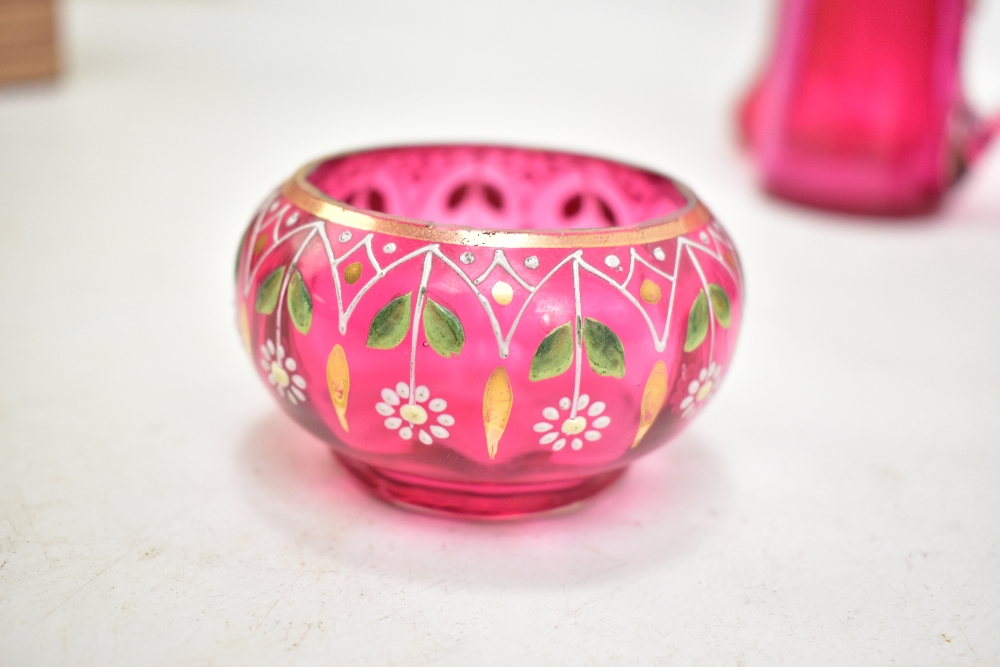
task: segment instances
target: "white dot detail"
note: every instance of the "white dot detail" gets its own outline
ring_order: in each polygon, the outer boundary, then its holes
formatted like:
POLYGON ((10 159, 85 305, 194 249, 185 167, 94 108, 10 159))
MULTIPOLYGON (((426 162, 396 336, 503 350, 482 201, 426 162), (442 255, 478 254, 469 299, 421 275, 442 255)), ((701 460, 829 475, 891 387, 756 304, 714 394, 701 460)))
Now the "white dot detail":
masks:
POLYGON ((352 237, 351 231, 344 231, 339 235, 338 240, 341 243, 346 243, 350 241, 352 237))
POLYGON ((665 254, 661 247, 657 247, 651 252, 656 260, 661 261, 665 260, 665 254))
POLYGON ((606 266, 612 269, 617 269, 621 264, 620 260, 617 256, 613 255, 606 256, 604 261, 606 266))
POLYGON ((383 251, 387 254, 391 254, 396 251, 397 247, 395 243, 390 242, 383 246, 383 251))
POLYGON ((469 265, 467 264, 472 264, 475 260, 475 256, 470 252, 465 252, 460 255, 460 261, 464 264, 469 265))
POLYGON ((528 257, 524 261, 524 266, 529 269, 533 270, 538 268, 539 264, 538 256, 533 255, 528 257))

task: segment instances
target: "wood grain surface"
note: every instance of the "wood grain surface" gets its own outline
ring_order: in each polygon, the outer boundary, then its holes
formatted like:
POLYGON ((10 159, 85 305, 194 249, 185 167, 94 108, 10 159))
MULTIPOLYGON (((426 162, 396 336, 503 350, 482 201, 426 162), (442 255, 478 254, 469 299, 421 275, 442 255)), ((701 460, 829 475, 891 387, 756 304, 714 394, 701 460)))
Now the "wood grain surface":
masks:
POLYGON ((59 66, 57 46, 56 16, 57 10, 54 0, 0 0, 0 83, 17 80, 50 78, 57 74, 59 66))

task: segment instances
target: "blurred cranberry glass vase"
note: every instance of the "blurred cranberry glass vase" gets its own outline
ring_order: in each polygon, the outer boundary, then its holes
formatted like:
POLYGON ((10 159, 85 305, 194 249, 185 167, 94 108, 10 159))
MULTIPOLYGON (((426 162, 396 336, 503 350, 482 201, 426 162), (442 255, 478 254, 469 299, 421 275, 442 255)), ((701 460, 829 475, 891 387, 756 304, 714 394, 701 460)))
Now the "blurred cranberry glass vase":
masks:
POLYGON ((764 72, 741 104, 739 119, 741 134, 761 172, 765 188, 775 195, 815 206, 856 212, 893 215, 917 214, 936 208, 945 192, 979 155, 998 126, 972 113, 961 90, 959 70, 960 50, 967 4, 962 0, 783 0, 772 54, 764 72))
POLYGON ((329 445, 342 464, 375 494, 388 501, 466 515, 509 516, 550 509, 588 497, 619 477, 631 461, 665 442, 692 418, 716 390, 729 365, 742 315, 742 273, 730 238, 688 188, 666 177, 608 160, 554 152, 486 146, 424 146, 363 151, 308 164, 266 200, 252 220, 239 249, 236 280, 239 326, 256 369, 286 412, 329 445))

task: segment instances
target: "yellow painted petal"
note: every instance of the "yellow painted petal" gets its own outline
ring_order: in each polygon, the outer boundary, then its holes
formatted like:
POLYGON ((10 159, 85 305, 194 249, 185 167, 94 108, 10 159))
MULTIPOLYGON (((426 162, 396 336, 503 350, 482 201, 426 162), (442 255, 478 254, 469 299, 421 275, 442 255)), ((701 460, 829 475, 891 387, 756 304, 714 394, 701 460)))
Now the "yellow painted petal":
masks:
POLYGON ((335 344, 328 358, 327 369, 328 386, 332 401, 341 425, 345 431, 349 431, 348 423, 346 419, 346 413, 350 384, 349 369, 344 348, 339 344, 335 344))
POLYGON ((512 407, 512 392, 508 374, 503 366, 499 366, 493 371, 486 384, 483 401, 483 414, 488 452, 491 459, 495 458, 499 441, 506 427, 512 407))
POLYGON ((250 331, 247 310, 245 304, 241 302, 239 306, 238 323, 241 335, 246 349, 249 355, 253 356, 250 331))
POLYGON ((262 234, 258 236, 255 242, 253 250, 253 257, 255 258, 263 251, 266 246, 268 242, 268 238, 267 234, 262 234))
POLYGON ((640 425, 632 446, 637 446, 649 429, 662 408, 667 396, 668 382, 665 364, 661 359, 655 363, 647 380, 643 394, 640 411, 640 425))

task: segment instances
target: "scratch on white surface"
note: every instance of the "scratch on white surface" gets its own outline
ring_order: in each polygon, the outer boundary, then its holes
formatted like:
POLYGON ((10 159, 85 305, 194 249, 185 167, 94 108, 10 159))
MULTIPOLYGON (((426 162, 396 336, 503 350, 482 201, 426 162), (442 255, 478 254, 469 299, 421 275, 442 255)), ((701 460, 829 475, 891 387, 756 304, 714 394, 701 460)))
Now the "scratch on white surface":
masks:
POLYGON ((432 583, 424 588, 416 592, 416 595, 419 595, 440 585, 441 584, 454 579, 456 575, 453 574, 437 580, 432 583))
POLYGON ((186 514, 192 509, 203 505, 206 497, 210 495, 210 491, 200 494, 189 503, 176 511, 160 526, 147 532, 123 551, 120 555, 99 571, 92 576, 55 606, 38 621, 39 625, 43 623, 57 611, 128 555, 137 551, 156 533, 169 528, 181 517, 186 514))
POLYGON ((904 604, 907 604, 908 602, 905 596, 898 590, 889 583, 887 579, 880 575, 875 569, 870 566, 866 566, 866 568, 879 579, 902 600, 904 604))
POLYGON ((288 585, 284 587, 252 632, 251 635, 255 635, 265 621, 278 603, 283 599, 286 594, 303 575, 301 574, 293 579, 288 585))
MULTIPOLYGON (((22 524, 26 524, 31 533, 34 537, 34 541, 28 543, 36 545, 47 562, 52 560, 45 547, 45 541, 41 539, 35 526, 32 514, 20 488, 15 484, 10 485, 16 494, 16 499, 20 506, 20 513, 19 517, 22 524)), ((16 551, 19 546, 25 541, 26 537, 18 526, 14 519, 11 515, 5 503, 0 500, 0 506, 3 510, 4 515, 15 534, 15 540, 11 547, 12 551, 16 551)))
POLYGON ((2 509, 5 517, 8 523, 14 531, 17 536, 20 536, 20 532, 14 522, 11 518, 4 503, 0 500, 0 509, 2 509))
POLYGON ((591 598, 579 605, 575 609, 567 610, 567 614, 574 616, 580 613, 582 610, 596 602, 605 596, 605 594, 601 594, 591 598))
MULTIPOLYGON (((290 651, 298 648, 309 634, 313 627, 313 623, 310 622, 306 624, 306 630, 294 643, 286 648, 290 651)), ((286 640, 287 638, 287 632, 286 634, 286 640)))
POLYGON ((432 660, 430 654, 435 653, 439 653, 442 649, 454 647, 483 632, 489 628, 489 626, 479 625, 470 630, 464 624, 458 634, 446 637, 435 642, 427 648, 428 655, 423 662, 428 662, 432 660))
POLYGON ((134 547, 130 547, 114 560, 94 575, 48 612, 39 622, 39 624, 46 620, 56 611, 111 568, 134 550, 134 547))
POLYGON ((582 580, 585 582, 596 578, 603 577, 609 573, 616 571, 628 565, 627 561, 619 563, 600 570, 596 570, 582 580))
POLYGON ((970 651, 978 658, 979 658, 978 652, 974 649, 970 641, 967 636, 963 627, 959 627, 959 630, 962 634, 970 651))

